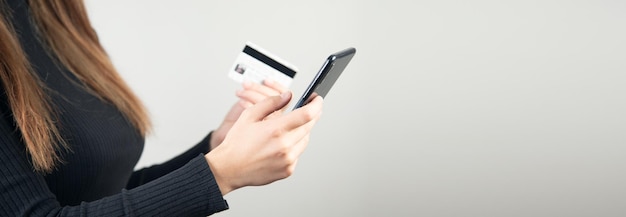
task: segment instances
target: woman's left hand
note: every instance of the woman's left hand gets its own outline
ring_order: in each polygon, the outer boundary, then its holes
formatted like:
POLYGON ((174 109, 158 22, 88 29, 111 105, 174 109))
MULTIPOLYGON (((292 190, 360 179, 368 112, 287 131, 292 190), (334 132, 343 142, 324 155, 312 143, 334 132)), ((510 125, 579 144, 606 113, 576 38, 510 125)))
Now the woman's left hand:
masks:
POLYGON ((232 106, 229 112, 228 112, 219 128, 213 132, 210 142, 210 150, 212 150, 220 144, 221 144, 229 130, 230 130, 241 114, 245 109, 263 100, 268 97, 279 95, 287 90, 287 89, 275 81, 270 80, 266 80, 261 84, 247 81, 242 84, 243 89, 236 92, 237 97, 239 97, 239 101, 232 106))

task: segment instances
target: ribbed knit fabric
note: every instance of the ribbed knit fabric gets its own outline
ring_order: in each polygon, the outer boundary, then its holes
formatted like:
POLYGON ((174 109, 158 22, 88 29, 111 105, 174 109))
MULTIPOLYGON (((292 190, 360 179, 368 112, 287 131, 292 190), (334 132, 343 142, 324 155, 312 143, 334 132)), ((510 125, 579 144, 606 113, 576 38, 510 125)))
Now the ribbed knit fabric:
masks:
POLYGON ((227 209, 228 205, 221 195, 213 175, 203 155, 209 151, 210 134, 188 151, 165 163, 133 172, 135 166, 143 149, 144 139, 116 108, 92 95, 81 86, 76 77, 54 61, 54 57, 49 55, 36 37, 35 30, 30 18, 30 12, 26 0, 8 0, 6 5, 1 5, 9 14, 4 14, 14 26, 20 41, 34 69, 45 84, 58 114, 58 123, 62 136, 69 144, 70 149, 58 151, 64 162, 58 165, 52 173, 46 174, 35 172, 8 105, 4 87, 0 87, 0 216, 204 216, 227 209))

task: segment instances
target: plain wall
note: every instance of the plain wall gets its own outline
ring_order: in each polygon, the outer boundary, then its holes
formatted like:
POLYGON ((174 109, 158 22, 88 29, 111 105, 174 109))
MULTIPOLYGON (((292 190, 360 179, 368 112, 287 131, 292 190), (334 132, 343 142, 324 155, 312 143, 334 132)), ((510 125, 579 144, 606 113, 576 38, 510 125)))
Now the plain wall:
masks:
POLYGON ((318 124, 293 176, 267 186, 243 188, 225 196, 232 208, 216 216, 594 216, 626 216, 626 0, 525 1, 456 1, 348 0, 290 1, 286 0, 240 1, 88 0, 87 5, 94 26, 119 71, 145 103, 156 125, 137 168, 165 161, 189 148, 218 126, 226 112, 236 100, 234 93, 239 87, 226 73, 246 41, 251 41, 296 65, 301 70, 291 86, 296 96, 303 91, 328 54, 352 46, 358 49, 357 54, 326 99, 323 118, 318 124))

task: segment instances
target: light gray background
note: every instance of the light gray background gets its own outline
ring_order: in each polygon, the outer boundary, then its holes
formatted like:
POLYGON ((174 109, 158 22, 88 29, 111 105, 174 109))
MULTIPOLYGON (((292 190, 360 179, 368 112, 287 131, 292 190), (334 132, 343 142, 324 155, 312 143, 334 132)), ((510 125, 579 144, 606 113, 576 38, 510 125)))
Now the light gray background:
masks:
POLYGON ((298 66, 300 71, 292 87, 297 96, 302 92, 328 54, 349 46, 357 47, 358 53, 326 99, 323 118, 315 128, 312 139, 293 176, 268 186, 243 188, 226 196, 232 208, 216 216, 626 216, 626 1, 533 1, 449 1, 366 1, 348 0, 290 1, 286 0, 240 1, 88 0, 87 4, 93 23, 116 66, 151 111, 155 126, 138 167, 162 162, 192 146, 220 123, 222 117, 236 99, 234 93, 239 87, 225 75, 246 41, 251 41, 298 66))

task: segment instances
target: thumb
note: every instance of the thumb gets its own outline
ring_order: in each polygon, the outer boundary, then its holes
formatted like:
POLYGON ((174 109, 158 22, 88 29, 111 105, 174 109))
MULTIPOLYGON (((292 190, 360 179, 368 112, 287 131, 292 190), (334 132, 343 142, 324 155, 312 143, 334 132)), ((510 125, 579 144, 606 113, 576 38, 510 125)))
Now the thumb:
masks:
POLYGON ((278 110, 279 110, 288 104, 293 94, 289 91, 285 91, 281 95, 268 97, 264 100, 245 110, 242 115, 244 119, 255 122, 260 121, 267 117, 269 115, 278 110))

